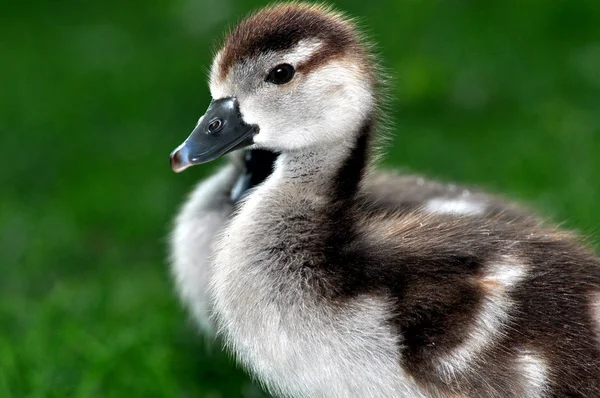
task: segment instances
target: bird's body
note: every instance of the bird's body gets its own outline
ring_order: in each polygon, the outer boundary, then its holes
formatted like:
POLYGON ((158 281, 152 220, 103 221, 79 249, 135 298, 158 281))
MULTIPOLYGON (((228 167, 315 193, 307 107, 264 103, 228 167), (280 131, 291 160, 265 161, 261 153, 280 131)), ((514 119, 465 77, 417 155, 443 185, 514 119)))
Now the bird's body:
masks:
POLYGON ((600 397, 600 260, 570 234, 542 223, 518 207, 481 193, 411 177, 373 172, 369 162, 377 117, 374 82, 377 70, 349 21, 320 8, 294 4, 271 7, 243 21, 230 35, 212 68, 211 91, 216 100, 188 141, 173 154, 175 170, 214 156, 193 146, 210 139, 219 155, 243 143, 279 152, 272 172, 235 205, 228 198, 241 169, 230 166, 198 187, 177 219, 173 242, 174 271, 183 301, 202 319, 209 309, 227 345, 247 368, 276 395, 292 397, 600 397), (206 285, 211 306, 206 306, 206 285))
MULTIPOLYGON (((259 151, 249 151, 261 157, 261 161, 244 165, 243 158, 247 153, 240 151, 232 154, 229 162, 210 177, 200 182, 186 201, 177 218, 171 241, 173 273, 182 301, 186 304, 205 333, 214 334, 214 325, 210 318, 211 308, 208 292, 208 283, 211 274, 214 245, 218 240, 224 227, 232 217, 242 195, 254 188, 272 172, 274 155, 267 155, 259 151), (247 174, 259 175, 259 179, 243 188, 244 192, 237 192, 237 187, 247 174)), ((363 184, 361 193, 363 205, 380 211, 408 212, 418 210, 431 214, 478 215, 484 217, 503 217, 509 220, 528 219, 532 222, 538 222, 533 214, 517 204, 501 199, 472 188, 452 183, 441 183, 418 175, 387 170, 377 170, 372 172, 363 184)))

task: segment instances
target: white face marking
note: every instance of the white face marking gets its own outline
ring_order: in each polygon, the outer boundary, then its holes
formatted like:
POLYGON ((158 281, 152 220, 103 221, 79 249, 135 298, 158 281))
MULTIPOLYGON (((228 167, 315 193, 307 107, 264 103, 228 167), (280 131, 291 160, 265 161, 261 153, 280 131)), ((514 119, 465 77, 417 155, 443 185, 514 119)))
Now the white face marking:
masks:
POLYGON ((221 50, 214 57, 210 72, 209 79, 209 87, 213 99, 219 99, 225 97, 224 92, 224 88, 220 81, 219 74, 219 66, 222 59, 223 51, 221 50), (218 97, 214 95, 219 94, 218 97))
POLYGON ((503 332, 510 320, 510 311, 514 303, 510 297, 510 291, 526 276, 527 268, 519 259, 504 255, 502 261, 487 264, 485 268, 485 274, 479 281, 485 292, 483 303, 465 342, 447 356, 442 358, 436 368, 447 381, 455 380, 457 375, 466 372, 473 363, 474 359, 488 346, 494 342, 503 332))
POLYGON ((306 39, 299 41, 292 51, 285 53, 282 58, 282 63, 288 63, 294 66, 301 64, 309 60, 316 52, 322 45, 321 41, 315 38, 306 39))
POLYGON ((463 199, 455 199, 435 198, 428 201, 427 202, 424 208, 427 212, 439 214, 473 215, 483 214, 485 207, 484 203, 463 199))
POLYGON ((548 375, 548 365, 540 356, 533 352, 526 350, 519 355, 517 359, 517 365, 519 368, 516 372, 523 377, 523 391, 527 397, 542 397, 546 388, 548 375))
POLYGON ((217 55, 212 68, 210 88, 214 99, 230 96, 237 96, 243 118, 246 123, 257 125, 260 130, 254 139, 256 147, 265 148, 283 152, 331 144, 344 143, 353 138, 360 125, 373 110, 374 104, 371 84, 360 65, 351 55, 333 60, 308 73, 297 71, 290 83, 279 85, 264 81, 271 68, 283 63, 288 63, 295 67, 311 58, 323 43, 315 39, 300 41, 291 51, 263 54, 244 63, 234 65, 224 80, 220 79, 217 73, 221 55, 217 55))
MULTIPOLYGON (((265 55, 256 60, 255 64, 264 64, 268 67, 262 71, 265 77, 270 70, 278 64, 287 63, 295 66, 303 63, 312 57, 312 56, 322 45, 321 41, 315 38, 302 40, 290 51, 278 55, 274 53, 273 54, 265 55)), ((235 74, 229 73, 225 80, 221 80, 219 74, 219 70, 222 57, 222 51, 217 53, 213 61, 210 74, 209 83, 212 98, 218 99, 234 95, 236 95, 233 89, 238 82, 235 81, 235 74)))

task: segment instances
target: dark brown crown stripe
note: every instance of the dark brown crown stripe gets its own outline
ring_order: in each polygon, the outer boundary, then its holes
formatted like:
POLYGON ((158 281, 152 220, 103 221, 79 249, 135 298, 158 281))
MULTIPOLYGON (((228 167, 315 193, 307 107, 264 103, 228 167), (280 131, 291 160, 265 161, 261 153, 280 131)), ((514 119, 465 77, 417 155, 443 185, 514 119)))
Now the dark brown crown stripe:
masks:
POLYGON ((327 12, 325 8, 317 6, 283 4, 271 7, 249 17, 236 26, 225 40, 219 67, 220 78, 225 78, 232 66, 238 62, 258 55, 262 53, 277 52, 288 50, 298 44, 301 40, 315 38, 322 41, 322 46, 308 61, 298 66, 298 70, 307 71, 334 57, 338 56, 346 52, 361 53, 360 39, 350 24, 339 15, 327 12))

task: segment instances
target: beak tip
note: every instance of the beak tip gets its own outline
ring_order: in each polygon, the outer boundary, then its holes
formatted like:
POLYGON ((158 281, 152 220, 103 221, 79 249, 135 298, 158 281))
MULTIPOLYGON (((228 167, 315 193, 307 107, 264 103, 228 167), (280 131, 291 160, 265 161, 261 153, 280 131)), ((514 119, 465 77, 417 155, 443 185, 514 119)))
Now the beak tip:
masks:
POLYGON ((182 156, 181 151, 181 146, 171 153, 170 158, 170 164, 171 168, 174 172, 179 173, 183 171, 188 167, 189 167, 189 162, 182 156))

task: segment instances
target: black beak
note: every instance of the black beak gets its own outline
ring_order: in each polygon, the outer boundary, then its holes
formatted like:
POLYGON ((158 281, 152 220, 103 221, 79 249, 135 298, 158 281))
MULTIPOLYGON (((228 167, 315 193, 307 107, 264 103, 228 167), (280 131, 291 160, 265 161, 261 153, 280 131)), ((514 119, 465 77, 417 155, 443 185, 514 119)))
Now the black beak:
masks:
POLYGON ((187 139, 170 154, 171 169, 176 172, 180 172, 191 166, 212 161, 233 150, 248 146, 253 143, 253 137, 257 131, 257 127, 244 122, 239 109, 239 103, 235 97, 228 97, 212 101, 205 114, 187 139))

